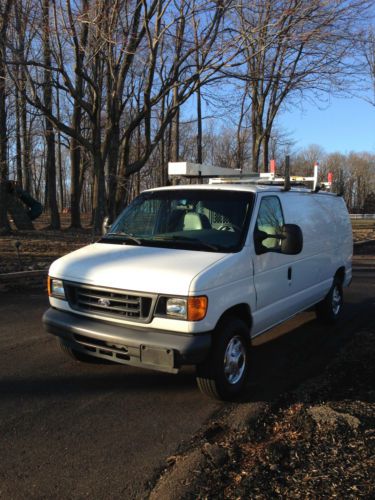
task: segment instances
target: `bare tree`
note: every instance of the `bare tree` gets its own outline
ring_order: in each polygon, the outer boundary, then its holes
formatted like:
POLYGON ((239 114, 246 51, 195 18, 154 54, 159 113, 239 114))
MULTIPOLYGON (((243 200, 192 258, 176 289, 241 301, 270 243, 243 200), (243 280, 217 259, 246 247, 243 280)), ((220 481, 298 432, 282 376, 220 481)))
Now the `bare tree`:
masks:
MULTIPOLYGON (((71 185, 70 189, 71 223, 72 227, 81 227, 80 214, 80 209, 81 187, 80 179, 81 175, 81 147, 82 141, 78 140, 82 135, 82 118, 84 105, 82 101, 84 94, 84 68, 85 56, 87 45, 89 24, 88 20, 89 0, 83 0, 80 15, 81 23, 74 23, 70 0, 67 3, 68 25, 71 29, 74 52, 74 84, 71 77, 67 80, 66 72, 63 67, 64 61, 60 40, 57 39, 59 50, 56 57, 58 66, 63 78, 67 85, 73 101, 73 109, 69 133, 70 139, 70 153, 71 185)), ((60 116, 56 116, 57 126, 60 131, 63 127, 58 125, 62 123, 60 116)), ((57 30, 58 23, 56 19, 57 15, 55 10, 55 25, 57 30)))
POLYGON ((243 70, 235 75, 248 84, 245 89, 251 102, 251 117, 253 140, 253 170, 257 172, 262 152, 264 170, 268 170, 269 152, 269 143, 275 118, 287 99, 303 96, 306 92, 312 97, 325 92, 342 89, 345 81, 353 72, 349 59, 353 45, 352 39, 358 26, 361 14, 370 2, 358 0, 329 1, 315 0, 304 1, 298 0, 256 0, 250 4, 240 4, 237 9, 238 27, 243 43, 243 70))
MULTIPOLYGON (((50 225, 51 229, 60 229, 60 218, 57 204, 56 187, 56 174, 55 135, 53 125, 46 115, 45 122, 46 158, 46 184, 48 204, 50 211, 50 225)), ((52 65, 50 41, 50 0, 43 0, 42 12, 43 16, 43 48, 44 70, 44 106, 49 111, 49 115, 53 113, 53 93, 51 69, 52 65)))
POLYGON ((63 121, 56 111, 46 106, 43 96, 43 74, 37 69, 46 69, 47 64, 39 58, 39 45, 43 46, 42 26, 34 26, 32 50, 26 54, 18 54, 17 64, 23 67, 27 78, 29 93, 18 87, 30 104, 40 110, 60 132, 70 137, 71 149, 72 225, 79 225, 79 204, 82 175, 82 150, 90 154, 93 172, 95 228, 99 228, 106 209, 104 173, 107 164, 109 202, 113 210, 113 199, 116 199, 115 210, 120 210, 127 201, 126 179, 143 168, 179 111, 179 107, 217 72, 224 64, 223 51, 211 50, 215 45, 227 2, 218 3, 201 0, 185 0, 177 6, 170 0, 139 0, 110 2, 106 0, 83 0, 78 4, 65 0, 65 4, 58 7, 54 1, 54 20, 50 30, 51 64, 53 74, 59 74, 59 79, 55 78, 54 85, 59 87, 59 97, 73 105, 70 122, 63 121), (197 48, 188 29, 193 14, 201 18, 198 36, 201 53, 200 67, 196 69, 193 58, 197 48), (133 156, 133 148, 137 148, 138 154, 133 156), (162 105, 164 113, 158 113, 162 105), (137 88, 140 99, 136 100, 137 88))
POLYGON ((8 26, 13 0, 6 0, 5 3, 0 4, 0 235, 9 231, 9 224, 7 218, 7 192, 6 181, 8 177, 8 171, 7 144, 8 140, 7 131, 6 89, 6 56, 7 38, 8 26))
POLYGON ((363 212, 365 206, 366 200, 369 196, 371 194, 375 193, 375 155, 368 153, 350 153, 347 160, 349 169, 349 178, 351 182, 351 190, 346 189, 346 195, 350 200, 354 211, 359 212, 363 212))
POLYGON ((324 149, 320 146, 316 144, 311 144, 305 148, 296 155, 294 157, 291 173, 294 175, 302 175, 309 176, 313 175, 313 169, 315 164, 319 164, 322 168, 325 163, 326 157, 326 153, 324 149))
POLYGON ((372 89, 372 95, 370 100, 371 104, 375 106, 375 31, 374 27, 370 27, 367 32, 367 36, 362 40, 361 47, 365 62, 365 72, 370 78, 372 89))
MULTIPOLYGON (((14 79, 17 83, 16 88, 16 105, 19 113, 20 127, 20 158, 22 165, 22 176, 20 175, 21 186, 27 191, 31 192, 31 145, 30 118, 28 121, 28 113, 26 97, 27 90, 26 85, 26 81, 25 66, 16 64, 14 68, 10 68, 10 72, 14 70, 14 79)), ((16 38, 14 43, 15 45, 14 49, 17 56, 17 60, 23 60, 25 54, 27 42, 27 25, 31 20, 31 15, 32 5, 21 0, 14 1, 14 22, 16 38)))
MULTIPOLYGON (((138 111, 130 125, 125 129, 123 137, 124 155, 119 174, 122 179, 138 171, 143 167, 170 124, 174 121, 173 134, 174 151, 171 158, 178 158, 178 137, 177 116, 180 106, 185 102, 225 64, 222 52, 211 51, 215 44, 225 10, 221 4, 209 9, 205 2, 193 1, 183 1, 177 11, 172 10, 169 14, 173 16, 169 26, 159 21, 155 26, 153 33, 147 32, 146 40, 148 47, 149 59, 147 64, 148 70, 144 78, 147 83, 143 93, 143 106, 138 111), (198 12, 206 20, 201 24, 198 36, 200 47, 204 47, 204 55, 198 72, 194 62, 194 58, 197 48, 193 41, 195 36, 189 30, 192 25, 186 21, 198 12), (129 162, 129 156, 133 132, 136 126, 144 124, 144 149, 142 157, 135 162, 129 162), (163 122, 159 121, 158 128, 152 132, 151 123, 151 113, 154 108, 159 106, 163 99, 164 103, 163 122), (161 52, 161 41, 163 37, 168 39, 161 52), (169 100, 164 98, 172 94, 173 97, 169 100)), ((118 208, 126 201, 121 186, 116 195, 118 208)), ((160 1, 158 13, 161 7, 160 1)))

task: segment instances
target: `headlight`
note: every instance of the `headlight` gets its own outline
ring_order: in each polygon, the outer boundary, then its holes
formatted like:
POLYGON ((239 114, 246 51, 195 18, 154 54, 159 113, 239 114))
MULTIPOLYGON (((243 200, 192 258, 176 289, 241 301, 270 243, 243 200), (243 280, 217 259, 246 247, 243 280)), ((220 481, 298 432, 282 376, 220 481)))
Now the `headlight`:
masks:
POLYGON ((51 296, 58 298, 65 299, 65 292, 63 282, 62 280, 56 279, 49 277, 48 278, 48 295, 51 296))
POLYGON ((196 296, 198 297, 179 298, 181 297, 172 298, 162 297, 159 301, 158 310, 157 312, 162 315, 173 318, 191 321, 198 321, 203 319, 207 313, 208 300, 206 296, 196 296))
POLYGON ((177 298, 169 298, 166 302, 166 315, 176 317, 182 319, 187 319, 187 299, 177 298))

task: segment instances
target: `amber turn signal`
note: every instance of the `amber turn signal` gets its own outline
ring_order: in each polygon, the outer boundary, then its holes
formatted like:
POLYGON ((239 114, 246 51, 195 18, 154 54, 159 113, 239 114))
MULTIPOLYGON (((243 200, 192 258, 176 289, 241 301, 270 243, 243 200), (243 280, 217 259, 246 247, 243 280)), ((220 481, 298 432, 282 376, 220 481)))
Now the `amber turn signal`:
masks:
POLYGON ((188 297, 188 306, 187 317, 188 321, 197 321, 201 320, 205 317, 207 310, 208 302, 208 298, 205 296, 199 296, 195 297, 188 297))

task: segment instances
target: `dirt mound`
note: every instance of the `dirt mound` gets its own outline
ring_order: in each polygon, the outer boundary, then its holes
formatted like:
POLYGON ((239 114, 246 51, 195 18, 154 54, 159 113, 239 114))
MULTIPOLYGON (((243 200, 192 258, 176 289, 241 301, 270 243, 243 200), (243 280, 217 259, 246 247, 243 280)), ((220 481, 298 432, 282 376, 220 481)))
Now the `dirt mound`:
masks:
POLYGON ((151 499, 234 498, 374 498, 375 456, 375 363, 375 330, 358 332, 320 376, 308 381, 270 406, 264 403, 248 403, 232 407, 197 439, 194 446, 180 457, 172 457, 168 466, 151 493, 151 499))

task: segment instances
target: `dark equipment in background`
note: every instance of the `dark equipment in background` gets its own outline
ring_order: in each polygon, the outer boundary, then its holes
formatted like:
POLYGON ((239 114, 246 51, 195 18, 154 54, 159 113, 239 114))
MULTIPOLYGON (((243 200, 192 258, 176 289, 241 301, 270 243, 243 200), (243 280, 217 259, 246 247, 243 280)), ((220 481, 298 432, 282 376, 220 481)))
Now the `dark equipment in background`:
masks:
POLYGON ((32 197, 28 192, 24 190, 14 181, 6 181, 6 203, 7 211, 13 220, 14 223, 18 230, 30 229, 34 229, 32 222, 42 214, 43 210, 43 205, 32 197))

